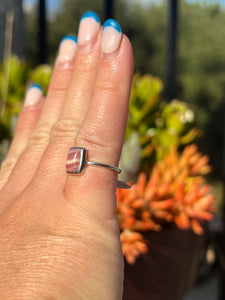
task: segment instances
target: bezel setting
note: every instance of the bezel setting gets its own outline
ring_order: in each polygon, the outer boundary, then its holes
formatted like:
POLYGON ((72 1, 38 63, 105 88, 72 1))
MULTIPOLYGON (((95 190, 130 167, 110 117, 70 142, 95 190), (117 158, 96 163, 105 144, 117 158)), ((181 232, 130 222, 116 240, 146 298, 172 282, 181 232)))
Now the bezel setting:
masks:
POLYGON ((87 162, 86 158, 87 152, 85 148, 81 147, 71 147, 69 150, 67 158, 66 167, 66 172, 69 174, 73 174, 77 175, 81 174, 85 167, 87 162))

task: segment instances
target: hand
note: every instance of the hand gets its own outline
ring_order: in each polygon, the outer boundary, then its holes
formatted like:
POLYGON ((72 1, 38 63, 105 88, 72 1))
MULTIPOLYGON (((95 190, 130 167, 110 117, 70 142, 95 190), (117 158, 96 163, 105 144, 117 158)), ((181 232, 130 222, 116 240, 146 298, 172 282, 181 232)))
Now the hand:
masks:
POLYGON ((69 36, 62 40, 46 99, 44 99, 40 87, 34 85, 27 92, 24 107, 20 115, 14 139, 7 157, 2 166, 0 179, 0 299, 93 299, 122 299, 123 271, 123 258, 116 215, 116 204, 115 193, 117 182, 117 177, 115 172, 106 168, 95 166, 87 166, 82 174, 73 176, 66 174, 65 167, 69 148, 75 146, 87 148, 89 160, 118 166, 125 131, 133 66, 133 60, 131 46, 126 36, 121 33, 117 22, 107 22, 103 30, 95 13, 84 14, 81 20, 78 35, 78 46, 75 38, 69 36))

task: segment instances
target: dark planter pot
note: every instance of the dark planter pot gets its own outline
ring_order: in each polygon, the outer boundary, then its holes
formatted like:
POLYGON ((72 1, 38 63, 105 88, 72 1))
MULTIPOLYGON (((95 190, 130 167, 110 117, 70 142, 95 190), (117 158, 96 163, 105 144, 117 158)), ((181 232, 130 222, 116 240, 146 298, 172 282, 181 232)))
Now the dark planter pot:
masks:
POLYGON ((196 235, 190 231, 183 231, 172 225, 159 232, 149 232, 144 235, 149 242, 149 251, 146 255, 142 255, 139 257, 134 265, 130 265, 125 262, 125 267, 124 290, 123 300, 181 300, 192 285, 194 281, 198 265, 203 238, 196 235))

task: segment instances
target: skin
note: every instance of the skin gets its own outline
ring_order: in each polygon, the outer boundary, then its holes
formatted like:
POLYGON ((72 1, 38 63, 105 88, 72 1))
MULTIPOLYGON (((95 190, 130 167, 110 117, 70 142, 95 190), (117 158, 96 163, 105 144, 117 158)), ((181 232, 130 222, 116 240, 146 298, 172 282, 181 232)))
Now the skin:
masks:
POLYGON ((66 158, 69 148, 73 146, 85 147, 88 151, 88 160, 118 166, 124 137, 128 110, 128 105, 133 69, 133 59, 131 46, 127 37, 123 35, 118 49, 111 54, 104 54, 101 49, 102 29, 100 29, 96 40, 88 47, 78 46, 72 65, 59 67, 56 63, 46 99, 41 101, 33 107, 23 109, 20 115, 14 139, 7 157, 2 166, 0 177, 0 299, 26 299, 98 299, 117 300, 122 298, 123 274, 123 258, 116 215, 116 200, 115 193, 117 181, 117 174, 109 169, 93 166, 87 167, 81 176, 68 176, 65 171, 66 158))

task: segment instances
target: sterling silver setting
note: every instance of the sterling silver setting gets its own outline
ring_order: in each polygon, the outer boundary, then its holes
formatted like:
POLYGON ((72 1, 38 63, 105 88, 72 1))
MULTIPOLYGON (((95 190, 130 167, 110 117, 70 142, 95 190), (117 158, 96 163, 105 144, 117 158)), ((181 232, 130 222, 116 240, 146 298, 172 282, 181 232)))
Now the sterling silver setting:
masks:
POLYGON ((118 173, 118 174, 121 173, 121 170, 117 167, 106 164, 101 163, 97 162, 88 161, 87 158, 87 151, 85 148, 81 147, 71 147, 69 150, 66 165, 66 169, 68 174, 74 174, 76 175, 81 174, 84 169, 86 165, 93 165, 108 168, 118 173))
MULTIPOLYGON (((102 163, 89 161, 87 159, 87 151, 85 148, 81 147, 71 147, 69 150, 67 158, 66 166, 66 170, 67 174, 77 175, 81 175, 86 166, 89 165, 107 168, 117 173, 121 173, 121 169, 117 167, 102 163)), ((118 180, 117 187, 125 189, 127 189, 131 187, 124 182, 118 180)))

